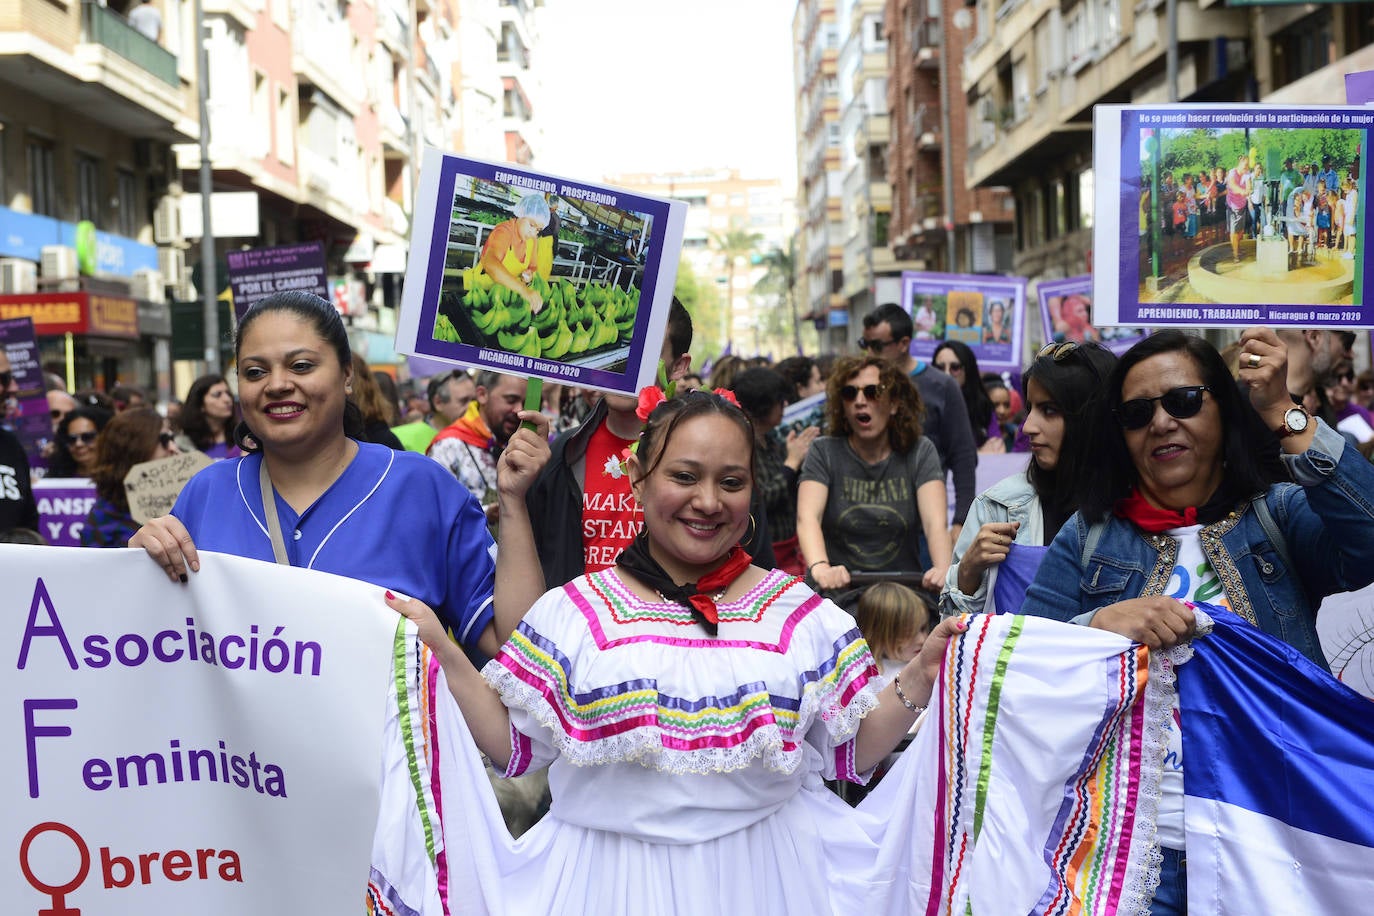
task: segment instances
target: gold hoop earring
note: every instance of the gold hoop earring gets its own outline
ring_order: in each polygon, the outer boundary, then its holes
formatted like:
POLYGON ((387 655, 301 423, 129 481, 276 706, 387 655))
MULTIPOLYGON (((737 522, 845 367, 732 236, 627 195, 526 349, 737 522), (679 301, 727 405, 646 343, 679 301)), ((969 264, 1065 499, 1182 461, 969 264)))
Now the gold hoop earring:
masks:
POLYGON ((751 511, 748 516, 749 520, 749 526, 747 535, 741 538, 740 544, 746 544, 752 541, 757 532, 757 525, 751 511))

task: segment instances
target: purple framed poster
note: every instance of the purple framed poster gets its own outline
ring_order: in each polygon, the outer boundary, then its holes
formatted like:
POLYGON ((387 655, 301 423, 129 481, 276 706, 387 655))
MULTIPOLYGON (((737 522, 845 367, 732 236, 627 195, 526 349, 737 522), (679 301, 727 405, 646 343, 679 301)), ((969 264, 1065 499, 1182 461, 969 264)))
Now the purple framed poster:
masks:
POLYGON ((914 327, 910 353, 918 359, 930 360, 943 340, 957 340, 969 345, 983 371, 1019 371, 1024 328, 1026 279, 986 275, 963 275, 904 271, 902 275, 902 307, 911 314, 914 327))
POLYGON ((312 293, 328 300, 332 299, 328 281, 323 242, 316 242, 231 251, 226 254, 226 258, 236 320, 240 320, 252 305, 272 294, 289 290, 299 290, 312 293))
POLYGON ((1159 327, 1297 326, 1302 327, 1374 327, 1374 308, 1364 300, 1369 268, 1364 250, 1364 155, 1374 112, 1364 108, 1218 104, 1159 106, 1098 106, 1093 113, 1096 184, 1094 250, 1107 254, 1094 265, 1094 322, 1100 326, 1159 327))
POLYGON ((509 163, 490 163, 426 150, 421 173, 395 349, 400 353, 630 395, 654 381, 670 305, 687 209, 686 202, 642 196, 619 189, 537 173, 509 163))
POLYGON ((1146 329, 1115 326, 1101 327, 1094 322, 1091 274, 1076 277, 1038 282, 1036 291, 1039 302, 1043 334, 1045 343, 1071 341, 1079 343, 1095 341, 1120 355, 1149 333, 1146 329))
POLYGON ((6 398, 4 406, 4 423, 20 440, 28 457, 32 469, 40 469, 47 465, 41 454, 52 438, 53 428, 46 396, 46 389, 32 319, 28 317, 0 320, 0 344, 4 349, 19 392, 13 399, 6 398))

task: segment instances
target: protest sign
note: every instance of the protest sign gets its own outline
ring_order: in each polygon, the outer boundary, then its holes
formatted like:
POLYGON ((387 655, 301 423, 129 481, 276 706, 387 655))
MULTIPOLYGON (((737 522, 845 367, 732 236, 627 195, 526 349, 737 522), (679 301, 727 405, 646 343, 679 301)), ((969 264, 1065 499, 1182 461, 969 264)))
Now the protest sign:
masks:
POLYGON ((191 451, 134 465, 123 480, 131 514, 136 521, 145 524, 153 518, 169 514, 181 490, 194 474, 211 464, 212 460, 202 452, 191 451))
POLYGON ((1066 279, 1038 282, 1037 290, 1045 343, 1073 342, 1077 343, 1098 342, 1118 354, 1123 353, 1148 333, 1144 328, 1098 327, 1093 320, 1092 291, 1092 278, 1090 274, 1066 279))
POLYGON ((46 391, 32 317, 22 317, 0 320, 0 344, 8 358, 18 391, 13 399, 5 399, 3 420, 5 425, 13 431, 20 440, 29 459, 31 468, 42 468, 47 464, 41 453, 51 440, 53 429, 46 397, 46 391))
POLYGON ((40 532, 51 546, 81 547, 81 531, 96 499, 95 485, 89 480, 84 478, 45 478, 32 481, 32 485, 39 515, 40 532))
POLYGON ((541 174, 507 163, 487 163, 427 150, 422 168, 397 338, 398 352, 629 395, 654 382, 668 316, 687 204, 541 174))
POLYGON ((326 299, 332 298, 326 271, 324 247, 321 241, 263 248, 231 251, 225 254, 236 319, 240 321, 249 308, 258 301, 277 292, 296 290, 312 293, 326 299))
POLYGON ((777 431, 779 435, 783 437, 792 432, 800 432, 809 426, 816 426, 824 436, 827 427, 826 410, 827 395, 822 392, 802 399, 785 406, 777 431))
POLYGON ((970 346, 982 371, 1015 371, 1019 369, 1022 344, 1026 281, 1022 278, 1007 278, 995 276, 946 274, 903 271, 902 277, 902 306, 912 317, 914 329, 910 353, 919 359, 930 361, 941 341, 959 341, 970 346))
POLYGON ((1373 327, 1374 311, 1364 299, 1370 265, 1364 255, 1364 167, 1361 152, 1366 148, 1374 111, 1355 107, 1310 107, 1224 104, 1176 106, 1098 106, 1094 111, 1095 188, 1094 250, 1103 254, 1094 269, 1094 320, 1098 326, 1159 327, 1295 326, 1300 327, 1373 327))
POLYGON ((383 604, 381 589, 331 575, 207 553, 187 586, 174 583, 141 551, 0 547, 0 575, 5 582, 0 651, 12 663, 0 669, 0 690, 12 749, 0 762, 6 816, 0 826, 8 865, 1 871, 7 906, 17 913, 272 913, 333 914, 358 910, 369 879, 369 861, 379 805, 384 727, 388 719, 388 678, 398 617, 383 604))

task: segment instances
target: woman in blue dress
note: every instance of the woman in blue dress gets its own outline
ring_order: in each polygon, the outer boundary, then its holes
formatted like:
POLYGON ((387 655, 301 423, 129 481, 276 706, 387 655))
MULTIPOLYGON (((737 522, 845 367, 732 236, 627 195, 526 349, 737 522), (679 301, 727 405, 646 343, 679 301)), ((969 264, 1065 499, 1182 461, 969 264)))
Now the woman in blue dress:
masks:
MULTIPOLYGON (((242 419, 234 435, 245 456, 213 464, 189 481, 169 515, 153 520, 134 535, 128 546, 141 547, 175 580, 185 581, 199 569, 199 549, 323 570, 363 581, 421 599, 434 610, 463 646, 492 656, 540 593, 542 583, 516 570, 538 568, 524 503, 524 493, 547 453, 546 429, 518 431, 503 455, 498 483, 503 521, 502 551, 495 551, 481 508, 445 469, 423 456, 360 441, 361 416, 347 398, 352 385, 351 353, 343 322, 328 301, 292 290, 257 303, 240 322, 236 344, 242 419), (503 584, 499 597, 494 593, 498 575, 503 584)), ((536 412, 522 418, 543 422, 536 412)))

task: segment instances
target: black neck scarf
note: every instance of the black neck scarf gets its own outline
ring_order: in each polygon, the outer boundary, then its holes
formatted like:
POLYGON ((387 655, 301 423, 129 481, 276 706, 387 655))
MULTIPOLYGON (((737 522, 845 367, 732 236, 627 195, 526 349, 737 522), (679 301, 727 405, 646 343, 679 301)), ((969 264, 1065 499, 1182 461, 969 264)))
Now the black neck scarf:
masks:
POLYGON ((677 584, 649 552, 647 533, 642 530, 619 555, 617 565, 630 572, 645 585, 656 590, 666 599, 688 607, 695 618, 712 637, 718 635, 718 612, 711 594, 728 587, 753 561, 740 545, 734 545, 718 568, 704 576, 696 583, 677 584))

